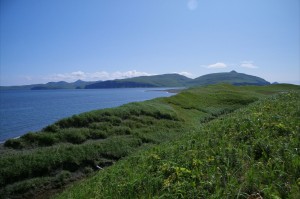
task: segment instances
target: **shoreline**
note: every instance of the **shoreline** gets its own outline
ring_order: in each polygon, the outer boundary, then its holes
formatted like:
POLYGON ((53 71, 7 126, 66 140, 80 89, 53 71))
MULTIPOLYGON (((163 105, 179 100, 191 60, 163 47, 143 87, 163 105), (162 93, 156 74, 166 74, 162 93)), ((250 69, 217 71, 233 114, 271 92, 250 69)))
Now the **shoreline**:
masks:
MULTIPOLYGON (((83 113, 102 109, 118 107, 125 104, 132 102, 138 102, 161 97, 172 96, 172 94, 170 93, 175 93, 168 90, 173 90, 173 88, 157 88, 157 90, 161 89, 162 90, 167 90, 169 91, 163 91, 165 92, 160 94, 158 93, 154 94, 156 93, 151 94, 147 92, 154 88, 140 88, 135 91, 136 88, 131 89, 128 89, 133 91, 129 91, 130 94, 127 98, 130 100, 121 100, 117 101, 114 103, 109 102, 101 103, 105 105, 99 105, 99 107, 92 107, 92 109, 88 108, 90 110, 83 110, 83 108, 77 109, 81 111, 79 112, 73 111, 74 107, 73 105, 72 113, 69 115, 64 115, 58 119, 55 119, 55 121, 52 121, 48 124, 42 125, 38 125, 38 128, 34 129, 29 129, 27 128, 16 131, 10 132, 12 134, 11 138, 10 136, 6 137, 1 135, 0 144, 4 144, 7 140, 12 139, 17 139, 21 136, 29 132, 36 132, 40 131, 45 127, 54 123, 59 120, 83 113), (19 133, 17 132, 22 132, 23 133, 19 133), (131 97, 132 101, 130 99, 131 97)), ((116 90, 107 92, 102 89, 101 90, 101 95, 103 95, 102 92, 107 94, 103 94, 106 96, 112 92, 120 92, 121 94, 126 92, 124 88, 120 91, 116 90)), ((80 96, 81 92, 77 94, 76 93, 75 97, 80 96)), ((7 132, 6 128, 4 128, 3 132, 7 132)), ((88 90, 86 91, 90 91, 92 90, 88 90)), ((50 120, 46 120, 44 121, 48 121, 50 120)))
POLYGON ((173 88, 175 89, 171 89, 159 90, 148 90, 145 92, 154 92, 152 91, 159 92, 163 92, 172 93, 176 94, 182 92, 180 91, 187 89, 185 88, 175 88, 177 89, 173 88))
MULTIPOLYGON (((188 89, 185 87, 180 87, 178 88, 173 88, 169 89, 157 90, 159 89, 155 90, 146 90, 143 92, 164 92, 173 94, 177 94, 181 92, 183 90, 188 89)), ((3 148, 4 147, 4 143, 8 140, 13 139, 19 139, 22 135, 20 136, 19 136, 11 138, 5 140, 1 140, 0 143, 0 148, 3 148)), ((35 131, 36 134, 39 131, 35 131)), ((28 132, 24 134, 22 134, 24 135, 28 133, 28 132)), ((94 109, 97 110, 99 109, 94 109)), ((90 110, 93 111, 95 110, 90 110)), ((86 111, 89 112, 91 111, 86 111)), ((117 107, 119 107, 118 105, 117 107)), ((81 114, 80 112, 79 114, 81 114)))

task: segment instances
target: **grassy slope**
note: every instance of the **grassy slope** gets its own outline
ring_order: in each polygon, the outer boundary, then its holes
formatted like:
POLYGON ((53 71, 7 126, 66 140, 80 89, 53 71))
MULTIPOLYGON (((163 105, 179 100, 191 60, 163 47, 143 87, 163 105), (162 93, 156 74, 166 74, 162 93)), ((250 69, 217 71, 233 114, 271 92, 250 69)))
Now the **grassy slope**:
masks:
POLYGON ((179 87, 186 86, 186 83, 191 80, 191 79, 181 75, 177 74, 167 74, 163 75, 145 76, 139 77, 135 77, 133 78, 120 80, 121 82, 124 81, 132 81, 140 83, 146 83, 151 84, 157 87, 179 87))
POLYGON ((112 80, 94 83, 94 84, 87 85, 86 88, 90 89, 93 88, 115 88, 146 87, 182 87, 187 85, 187 82, 192 80, 184 76, 177 74, 165 74, 163 75, 143 76, 139 77, 129 78, 116 80, 112 80))
POLYGON ((126 158, 115 165, 82 182, 75 185, 56 198, 257 198, 261 196, 265 198, 300 198, 300 129, 299 125, 300 115, 300 91, 288 93, 282 93, 257 102, 247 107, 225 116, 212 121, 205 125, 198 123, 197 128, 184 134, 181 139, 163 144, 151 149, 126 158))
POLYGON ((233 72, 216 73, 204 75, 199 77, 195 79, 191 79, 181 75, 177 74, 171 74, 148 76, 144 76, 124 79, 118 80, 113 80, 100 82, 86 86, 86 88, 112 88, 135 87, 174 87, 193 86, 208 85, 222 83, 227 83, 241 85, 266 85, 271 84, 263 79, 258 77, 232 71, 233 72))
POLYGON ((270 83, 265 80, 259 77, 249 75, 241 73, 238 73, 234 71, 230 71, 232 72, 216 73, 214 73, 201 76, 195 79, 190 81, 190 84, 193 85, 207 85, 221 83, 240 84, 244 84, 263 85, 267 85, 270 83))
POLYGON ((293 89, 299 89, 299 87, 287 85, 275 85, 263 87, 236 87, 228 85, 217 85, 205 87, 190 89, 170 98, 161 98, 140 103, 131 103, 117 108, 94 111, 64 119, 46 128, 40 133, 29 133, 18 139, 10 140, 5 143, 6 148, 0 150, 0 197, 18 196, 29 198, 42 191, 60 187, 67 183, 83 177, 96 169, 96 165, 103 167, 110 165, 122 158, 157 144, 176 139, 215 118, 244 106, 268 95, 293 89))

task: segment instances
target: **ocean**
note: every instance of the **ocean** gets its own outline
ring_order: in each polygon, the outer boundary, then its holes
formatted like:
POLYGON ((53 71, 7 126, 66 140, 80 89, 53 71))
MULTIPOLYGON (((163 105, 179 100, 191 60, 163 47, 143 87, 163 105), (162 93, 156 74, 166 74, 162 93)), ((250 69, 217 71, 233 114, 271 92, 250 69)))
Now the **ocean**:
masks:
POLYGON ((14 90, 0 91, 0 142, 3 142, 8 139, 18 137, 28 132, 32 132, 40 130, 48 125, 53 123, 63 118, 77 114, 93 110, 115 107, 131 102, 143 101, 159 97, 167 97, 173 95, 171 93, 159 91, 160 90, 164 90, 169 88, 125 88, 121 89, 95 89, 61 90, 14 90))

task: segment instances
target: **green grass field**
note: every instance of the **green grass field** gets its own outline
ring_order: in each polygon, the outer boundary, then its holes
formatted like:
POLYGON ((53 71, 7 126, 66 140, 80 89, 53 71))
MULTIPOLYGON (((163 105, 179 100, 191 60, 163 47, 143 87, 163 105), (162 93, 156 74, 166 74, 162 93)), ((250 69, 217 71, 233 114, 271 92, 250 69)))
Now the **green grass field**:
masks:
POLYGON ((161 98, 138 103, 131 103, 117 108, 94 111, 67 118, 47 127, 41 132, 27 134, 18 139, 8 140, 0 151, 0 196, 4 198, 19 197, 24 198, 41 197, 45 198, 51 196, 52 192, 47 195, 47 190, 59 189, 72 182, 83 178, 87 179, 76 183, 57 198, 210 198, 246 198, 253 193, 268 198, 297 198, 299 193, 300 176, 299 141, 299 86, 288 85, 252 86, 237 87, 224 84, 188 89, 170 98, 161 98), (103 170, 96 170, 97 166, 103 167, 103 170))
POLYGON ((199 125, 198 129, 188 132, 179 140, 168 142, 136 155, 128 157, 112 167, 100 172, 91 178, 77 184, 56 198, 251 198, 256 198, 260 196, 264 198, 300 198, 300 128, 299 124, 300 118, 300 92, 293 92, 273 96, 267 100, 262 100, 228 115, 219 118, 204 125, 199 125))

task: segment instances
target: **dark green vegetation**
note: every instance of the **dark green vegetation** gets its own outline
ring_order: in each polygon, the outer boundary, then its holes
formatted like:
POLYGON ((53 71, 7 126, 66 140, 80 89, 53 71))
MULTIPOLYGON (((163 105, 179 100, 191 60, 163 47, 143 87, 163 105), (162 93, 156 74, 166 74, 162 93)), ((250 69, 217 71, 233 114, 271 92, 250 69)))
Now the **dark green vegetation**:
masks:
POLYGON ((195 79, 191 79, 181 75, 177 74, 171 74, 148 76, 138 77, 126 79, 119 80, 115 80, 99 82, 92 84, 86 86, 85 88, 89 89, 100 88, 118 88, 141 87, 174 87, 195 86, 206 85, 222 83, 227 83, 237 85, 266 85, 271 84, 265 80, 261 78, 241 73, 238 73, 234 71, 230 71, 232 72, 218 73, 210 74, 201 76, 195 79))
MULTIPOLYGON (((245 131, 245 135, 235 141, 231 139, 229 131, 222 132, 227 126, 215 125, 209 122, 233 111, 265 98, 273 94, 299 90, 299 86, 286 85, 256 86, 249 86, 237 87, 229 85, 215 85, 185 90, 175 96, 168 98, 160 98, 139 103, 131 103, 118 108, 93 111, 61 120, 38 133, 29 133, 18 139, 8 140, 0 151, 0 196, 4 198, 18 197, 23 198, 37 197, 46 190, 51 190, 60 188, 69 183, 88 175, 92 175, 98 166, 105 167, 118 162, 109 169, 105 169, 82 185, 87 189, 73 190, 65 196, 81 198, 101 197, 106 198, 112 194, 111 198, 134 197, 140 195, 144 197, 151 197, 157 195, 163 195, 167 197, 180 197, 180 191, 183 196, 193 196, 189 194, 198 194, 197 189, 202 190, 201 194, 217 194, 221 195, 228 191, 225 187, 230 181, 228 175, 222 184, 218 184, 224 173, 219 174, 217 168, 210 170, 204 166, 210 162, 218 166, 221 172, 229 172, 230 176, 239 175, 244 171, 251 168, 253 151, 258 151, 255 161, 260 161, 264 155, 264 139, 259 137, 250 137, 261 133, 255 131, 259 126, 253 126, 253 134, 249 134, 246 130, 250 130, 251 124, 255 125, 255 119, 235 134, 245 131), (249 140, 247 153, 241 153, 244 149, 235 144, 242 143, 249 140), (232 163, 226 159, 228 154, 232 154, 237 162, 232 163), (188 173, 200 171, 193 179, 188 173), (243 155, 250 156, 249 162, 244 162, 243 155), (166 143, 156 148, 152 149, 155 145, 166 143), (209 162, 202 158, 214 158, 209 162), (91 182, 98 185, 89 188, 91 182), (196 167, 190 162, 195 159, 196 167), (253 142, 258 147, 251 148, 253 142), (204 181, 212 178, 217 181, 204 181), (215 172, 214 177, 207 175, 215 172), (162 169, 165 162, 166 169, 162 169), (194 184, 194 189, 189 189, 194 184)), ((295 131, 295 118, 299 117, 299 103, 295 113, 285 109, 292 114, 292 122, 287 124, 279 118, 287 117, 279 112, 278 121, 282 121, 284 126, 289 128, 286 134, 284 130, 281 136, 299 135, 291 132, 295 131)), ((248 180, 246 185, 239 190, 241 194, 249 194, 256 190, 261 191, 261 182, 250 189, 248 180)), ((285 102, 293 107, 299 95, 291 94, 292 98, 287 100, 280 100, 279 104, 285 102)), ((274 114, 262 112, 265 117, 269 116, 271 122, 274 114)), ((241 114, 225 118, 219 121, 230 118, 239 118, 245 115, 241 114)), ((223 123, 232 125, 234 138, 234 119, 231 123, 227 122, 223 123)), ((298 176, 292 170, 284 170, 298 176)), ((292 177, 290 184, 295 190, 292 177)), ((277 146, 269 144, 270 150, 277 146)), ((287 142, 287 147, 295 147, 287 142)), ((231 196, 236 187, 232 187, 231 196)), ((285 158, 282 164, 286 166, 285 158)), ((253 170, 253 180, 256 176, 253 170)), ((48 196, 42 195, 43 199, 48 196)))
POLYGON ((191 79, 181 75, 177 74, 163 74, 165 75, 144 76, 125 79, 107 81, 99 82, 92 84, 86 86, 87 89, 100 88, 120 88, 141 87, 178 87, 187 86, 189 81, 191 81, 191 79))
POLYGON ((236 72, 234 71, 230 71, 232 72, 216 73, 201 76, 195 79, 191 79, 181 75, 177 74, 169 74, 149 76, 144 76, 124 79, 103 81, 95 82, 86 82, 79 80, 75 82, 71 83, 63 82, 50 82, 46 84, 41 84, 22 86, 18 86, 0 87, 1 90, 14 90, 27 89, 36 90, 59 89, 84 89, 82 88, 91 89, 116 88, 127 88, 150 87, 186 87, 195 86, 216 84, 221 83, 227 83, 235 85, 266 85, 271 84, 263 79, 258 77, 236 72))

